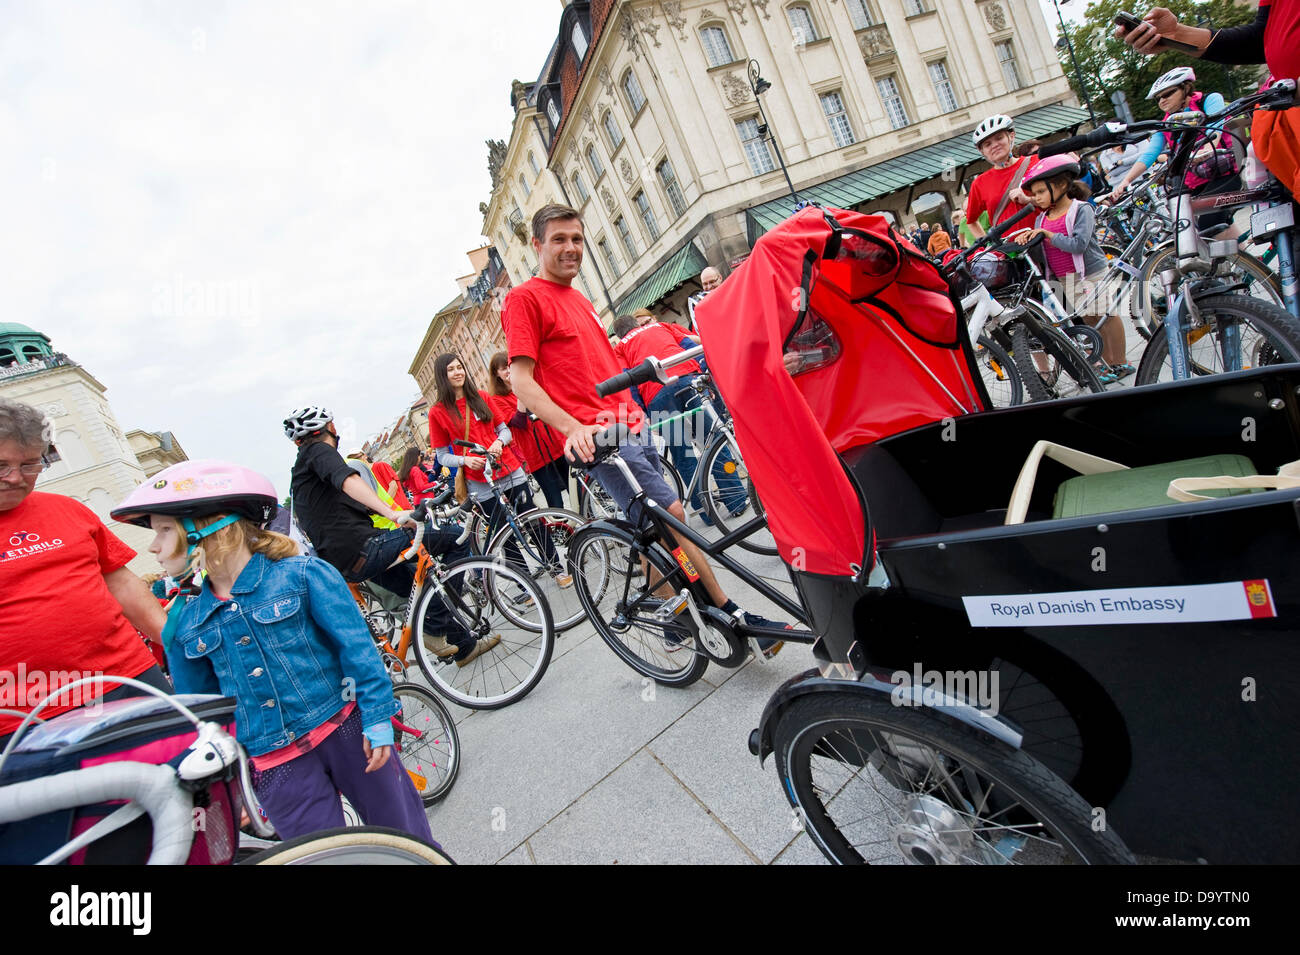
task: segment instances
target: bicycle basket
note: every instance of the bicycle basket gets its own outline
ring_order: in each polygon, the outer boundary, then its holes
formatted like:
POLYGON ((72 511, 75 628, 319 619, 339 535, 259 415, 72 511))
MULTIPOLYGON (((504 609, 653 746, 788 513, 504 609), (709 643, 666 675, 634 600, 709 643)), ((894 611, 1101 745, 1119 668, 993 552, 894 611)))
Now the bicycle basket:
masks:
POLYGON ((975 257, 970 266, 973 278, 991 290, 999 289, 1013 284, 1022 277, 1024 265, 1019 261, 1011 259, 999 252, 988 252, 975 257))

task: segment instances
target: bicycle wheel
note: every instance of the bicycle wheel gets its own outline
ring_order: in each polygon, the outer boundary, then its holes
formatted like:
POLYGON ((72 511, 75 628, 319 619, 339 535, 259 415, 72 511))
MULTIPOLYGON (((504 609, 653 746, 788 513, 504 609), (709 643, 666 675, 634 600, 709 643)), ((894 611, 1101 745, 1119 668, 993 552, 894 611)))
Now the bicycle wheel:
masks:
POLYGON ((774 735, 776 765, 788 798, 822 852, 836 863, 988 864, 1133 863, 1132 855, 1113 831, 1092 831, 1092 807, 1035 759, 927 707, 895 706, 889 698, 853 694, 820 694, 798 699, 782 714, 774 735))
POLYGON ((402 762, 425 806, 431 806, 445 796, 453 786, 460 767, 460 744, 457 730, 451 714, 434 693, 419 685, 410 682, 395 684, 393 694, 401 706, 401 712, 393 720, 396 747, 402 762))
MULTIPOLYGON (((555 631, 549 606, 539 587, 530 577, 511 567, 485 559, 468 559, 445 565, 438 581, 427 580, 417 606, 413 646, 421 670, 441 696, 471 709, 497 709, 525 697, 543 677, 553 652, 555 631), (452 656, 440 657, 425 643, 426 612, 434 599, 442 600, 451 616, 478 641, 498 638, 494 647, 462 666, 452 656), (500 608, 508 601, 512 607, 509 615, 500 608)), ((428 634, 431 640, 440 634, 428 634)))
POLYGON ((999 408, 1017 405, 1023 402, 1023 384, 1019 373, 1007 352, 998 344, 985 336, 980 336, 975 345, 975 356, 984 384, 992 403, 992 407, 999 408))
POLYGON ((1012 334, 1012 357, 1022 378, 1026 393, 1031 401, 1048 400, 1104 391, 1103 386, 1084 356, 1069 339, 1045 322, 1040 321, 1031 340, 1029 328, 1022 322, 1016 324, 1012 334))
MULTIPOLYGON (((701 460, 699 478, 706 512, 716 527, 724 536, 736 528, 757 517, 765 518, 765 513, 742 460, 738 455, 726 432, 718 431, 710 442, 701 460)), ((738 542, 739 546, 753 553, 770 556, 777 555, 778 550, 769 529, 765 526, 738 542)))
POLYGON ((620 512, 616 504, 596 479, 588 475, 585 480, 580 478, 577 482, 579 503, 578 512, 585 521, 608 519, 620 516, 620 512))
MULTIPOLYGON (((1134 302, 1135 311, 1134 320, 1144 338, 1150 340, 1163 323, 1168 311, 1165 288, 1159 277, 1162 272, 1176 268, 1177 258, 1176 249, 1170 243, 1153 252, 1144 265, 1134 302)), ((1220 268, 1227 270, 1221 273, 1232 284, 1241 284, 1246 287, 1241 293, 1285 309, 1279 279, 1268 266, 1247 252, 1239 251, 1228 258, 1220 268)))
POLYGON ((661 470, 667 483, 675 492, 679 501, 685 502, 685 484, 675 466, 671 462, 666 452, 660 452, 661 470))
POLYGON ((642 558, 647 563, 656 582, 668 577, 671 588, 677 592, 686 584, 683 572, 657 547, 645 548, 635 543, 631 534, 619 528, 587 526, 575 532, 568 549, 569 568, 584 609, 604 641, 629 667, 665 686, 683 687, 698 681, 708 667, 708 658, 695 650, 696 631, 687 609, 664 620, 654 614, 662 605, 642 570, 642 558), (588 568, 592 568, 592 577, 606 584, 588 583, 588 568))
POLYGON ((487 554, 490 521, 481 509, 477 505, 467 514, 466 523, 469 529, 469 534, 466 542, 472 554, 479 556, 487 554))
MULTIPOLYGON (((508 558, 507 544, 512 543, 524 566, 516 568, 526 573, 537 583, 550 606, 556 632, 560 634, 584 620, 585 612, 568 569, 567 552, 573 533, 586 522, 579 514, 561 508, 540 508, 523 513, 516 518, 517 529, 506 522, 494 535, 488 547, 488 555, 495 560, 504 561, 508 558)), ((595 575, 599 567, 593 564, 591 585, 598 589, 603 588, 608 579, 608 567, 603 581, 595 575)), ((525 617, 515 622, 526 627, 531 622, 525 617)), ((508 603, 501 609, 509 617, 512 605, 508 603)))
MULTIPOLYGON (((1193 377, 1206 376, 1274 364, 1300 361, 1300 323, 1284 309, 1244 294, 1229 294, 1209 297, 1198 302, 1201 318, 1185 333, 1188 366, 1193 377), (1229 367, 1224 354, 1224 331, 1231 327, 1237 328, 1240 335, 1240 356, 1239 367, 1229 367)), ((1137 385, 1174 380, 1173 365, 1169 357, 1169 343, 1162 324, 1148 344, 1141 359, 1136 378, 1137 385)))
POLYGON ((362 827, 341 828, 311 833, 288 841, 250 857, 240 864, 253 865, 307 865, 318 864, 341 865, 454 865, 453 861, 439 848, 402 831, 384 827, 362 827))

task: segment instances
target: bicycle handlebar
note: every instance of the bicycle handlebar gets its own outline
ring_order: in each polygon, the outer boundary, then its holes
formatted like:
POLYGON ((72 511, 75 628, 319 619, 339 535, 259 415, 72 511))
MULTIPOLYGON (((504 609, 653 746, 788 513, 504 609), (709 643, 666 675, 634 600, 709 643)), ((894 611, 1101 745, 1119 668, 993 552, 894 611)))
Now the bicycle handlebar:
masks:
POLYGON ((696 346, 665 359, 649 357, 635 368, 620 373, 596 384, 596 391, 599 396, 606 397, 630 387, 656 380, 666 385, 675 381, 676 377, 668 376, 665 369, 693 360, 703 354, 703 346, 696 346))

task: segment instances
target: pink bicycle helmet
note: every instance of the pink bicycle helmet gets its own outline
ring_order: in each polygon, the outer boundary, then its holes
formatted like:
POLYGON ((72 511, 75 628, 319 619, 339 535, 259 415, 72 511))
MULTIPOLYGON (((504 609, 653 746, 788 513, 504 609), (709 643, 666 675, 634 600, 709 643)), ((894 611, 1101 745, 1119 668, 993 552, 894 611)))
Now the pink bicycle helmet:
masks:
POLYGON ((1072 153, 1066 153, 1037 160, 1029 166, 1021 186, 1024 190, 1034 181, 1050 178, 1063 174, 1067 174, 1076 179, 1081 172, 1078 156, 1072 153))
POLYGON ((148 527, 150 514, 161 514, 181 518, 196 518, 218 513, 237 514, 259 524, 265 523, 277 512, 278 500, 273 483, 260 473, 232 463, 216 460, 190 460, 169 467, 137 487, 110 515, 116 520, 148 527))

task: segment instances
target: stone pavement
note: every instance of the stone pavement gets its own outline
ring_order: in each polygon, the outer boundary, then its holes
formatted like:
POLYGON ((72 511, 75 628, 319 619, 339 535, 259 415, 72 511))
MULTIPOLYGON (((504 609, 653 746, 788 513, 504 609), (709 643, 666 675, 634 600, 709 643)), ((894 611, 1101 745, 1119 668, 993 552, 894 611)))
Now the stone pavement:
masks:
MULTIPOLYGON (((684 690, 661 687, 625 666, 586 621, 558 637, 553 659, 541 682, 526 699, 497 711, 455 710, 462 747, 462 767, 452 792, 428 813, 434 836, 459 863, 822 863, 825 858, 798 827, 770 757, 762 769, 746 742, 771 694, 785 679, 813 666, 810 646, 790 644, 769 664, 752 660, 733 671, 711 664, 701 680, 684 690)), ((782 614, 734 577, 722 572, 723 587, 743 607, 777 620, 782 614)), ((791 595, 794 589, 780 560, 743 553, 742 564, 791 595)))

